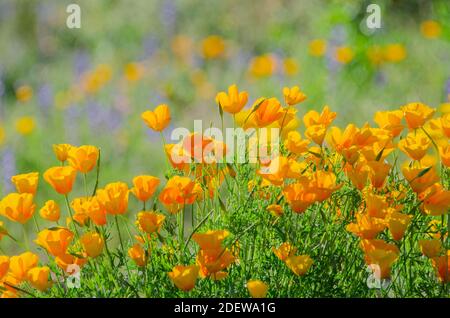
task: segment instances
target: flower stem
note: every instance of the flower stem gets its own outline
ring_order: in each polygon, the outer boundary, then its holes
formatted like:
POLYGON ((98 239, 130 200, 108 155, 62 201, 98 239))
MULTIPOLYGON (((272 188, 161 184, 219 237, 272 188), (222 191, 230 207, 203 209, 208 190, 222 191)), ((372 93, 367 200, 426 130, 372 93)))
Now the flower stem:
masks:
POLYGON ((75 233, 78 240, 80 237, 80 236, 78 232, 77 225, 73 217, 73 215, 70 207, 69 200, 67 194, 65 196, 64 194, 66 206, 68 210, 73 226, 75 230, 75 233))

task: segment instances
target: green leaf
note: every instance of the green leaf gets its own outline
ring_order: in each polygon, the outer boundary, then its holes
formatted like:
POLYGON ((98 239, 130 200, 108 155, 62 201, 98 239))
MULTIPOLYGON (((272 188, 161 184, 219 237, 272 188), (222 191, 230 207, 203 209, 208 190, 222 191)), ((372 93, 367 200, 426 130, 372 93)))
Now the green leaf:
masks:
POLYGON ((432 166, 431 166, 429 167, 428 167, 419 172, 418 176, 416 177, 419 178, 423 176, 427 173, 432 169, 432 166))
POLYGON ((380 161, 381 158, 385 149, 385 147, 383 147, 383 148, 377 155, 375 161, 380 161))

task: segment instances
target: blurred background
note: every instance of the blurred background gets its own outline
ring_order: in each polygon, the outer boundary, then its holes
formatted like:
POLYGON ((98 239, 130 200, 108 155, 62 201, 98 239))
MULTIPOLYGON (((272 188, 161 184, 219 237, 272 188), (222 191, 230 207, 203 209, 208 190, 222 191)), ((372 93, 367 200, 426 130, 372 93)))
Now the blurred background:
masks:
MULTIPOLYGON (((450 90, 450 1, 446 0, 324 0, 320 1, 298 0, 182 0, 77 0, 0 0, 0 196, 15 190, 9 180, 13 174, 44 170, 57 163, 52 151, 53 143, 92 144, 102 149, 101 187, 108 182, 120 180, 130 183, 133 176, 145 173, 163 177, 165 164, 160 136, 146 127, 140 117, 141 112, 166 102, 171 108, 173 120, 170 128, 178 126, 192 127, 194 119, 203 119, 205 123, 219 124, 218 110, 214 100, 215 94, 234 83, 250 94, 250 104, 260 96, 281 96, 282 86, 299 85, 309 98, 299 106, 300 116, 310 109, 321 109, 326 103, 338 113, 337 124, 372 122, 374 111, 395 108, 412 101, 420 101, 447 112, 450 90), (374 31, 366 28, 366 8, 371 2, 381 6, 382 28, 374 31), (66 8, 71 2, 81 6, 81 29, 68 29, 66 8)), ((38 208, 48 199, 57 199, 54 192, 41 178, 37 200, 38 208)), ((89 184, 94 184, 94 176, 89 176, 89 184)))

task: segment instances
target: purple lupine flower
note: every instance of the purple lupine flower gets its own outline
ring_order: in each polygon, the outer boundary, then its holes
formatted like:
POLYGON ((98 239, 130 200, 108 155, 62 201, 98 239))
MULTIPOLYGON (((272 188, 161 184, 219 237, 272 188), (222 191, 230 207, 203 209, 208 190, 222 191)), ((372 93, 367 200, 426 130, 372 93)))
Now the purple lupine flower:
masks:
POLYGON ((2 184, 3 192, 6 193, 12 192, 14 189, 14 187, 10 180, 11 180, 11 177, 15 175, 17 170, 16 169, 16 162, 15 155, 12 149, 8 147, 5 147, 2 152, 1 160, 2 178, 2 184))
POLYGON ((345 27, 342 25, 337 25, 332 29, 330 38, 329 43, 330 48, 326 54, 326 62, 328 70, 332 73, 335 73, 341 66, 338 61, 336 61, 335 57, 335 53, 336 47, 340 46, 346 43, 347 39, 347 33, 345 27))
POLYGON ((79 79, 83 73, 85 73, 90 67, 90 60, 89 56, 86 52, 82 51, 77 51, 74 56, 73 65, 73 70, 75 77, 75 78, 79 79))
POLYGON ((161 12, 161 22, 169 35, 173 33, 175 29, 176 15, 177 14, 176 9, 176 5, 174 1, 175 0, 164 0, 162 5, 161 12))
POLYGON ((143 52, 141 58, 142 59, 150 58, 154 54, 158 47, 158 41, 156 37, 152 34, 151 34, 144 38, 143 45, 143 52))
POLYGON ((37 101, 40 108, 45 118, 48 116, 50 107, 52 106, 54 101, 53 90, 51 86, 51 85, 46 83, 46 84, 41 85, 38 89, 37 94, 37 101))
POLYGON ((450 101, 450 76, 447 80, 446 84, 445 93, 446 100, 450 101))
POLYGON ((79 134, 78 127, 79 129, 80 110, 80 106, 78 105, 69 105, 69 106, 66 110, 64 115, 65 129, 65 137, 68 143, 73 144, 78 144, 79 134))

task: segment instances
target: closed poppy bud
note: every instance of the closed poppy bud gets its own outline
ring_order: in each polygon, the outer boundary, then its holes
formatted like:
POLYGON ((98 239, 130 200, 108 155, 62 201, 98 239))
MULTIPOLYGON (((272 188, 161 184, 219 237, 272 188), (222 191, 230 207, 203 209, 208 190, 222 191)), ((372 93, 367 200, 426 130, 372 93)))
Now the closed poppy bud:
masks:
POLYGON ((196 281, 198 277, 199 271, 199 267, 194 265, 186 266, 179 265, 174 267, 171 272, 167 273, 169 277, 175 285, 175 286, 184 291, 188 291, 192 290, 195 286, 196 281))
POLYGON ((164 215, 152 212, 147 212, 143 211, 138 213, 137 218, 136 224, 139 228, 140 230, 145 232, 149 234, 156 232, 159 232, 160 228, 162 225, 165 219, 164 215))
POLYGON ((142 267, 146 265, 148 259, 145 251, 139 243, 135 243, 128 251, 128 254, 131 259, 135 262, 137 266, 142 267))
POLYGON ((268 285, 263 282, 259 280, 249 280, 247 283, 247 288, 252 298, 266 298, 268 290, 268 285))
POLYGON ((69 144, 54 144, 53 146, 53 150, 56 156, 59 161, 64 162, 68 159, 69 153, 70 150, 73 146, 69 144))
POLYGON ((76 176, 76 170, 70 166, 66 166, 64 167, 54 167, 49 169, 44 173, 44 177, 45 181, 51 185, 55 190, 57 192, 64 195, 70 193, 72 189, 76 176))
POLYGON ((283 93, 286 103, 290 106, 292 106, 302 102, 303 101, 307 98, 305 94, 301 92, 299 87, 297 86, 291 87, 293 88, 285 87, 283 89, 283 93))
POLYGON ((51 285, 51 283, 49 280, 50 271, 49 267, 44 266, 46 267, 35 267, 29 270, 27 274, 27 279, 31 284, 33 287, 43 292, 44 291, 48 289, 51 285))
POLYGON ((401 107, 401 109, 403 112, 409 129, 416 129, 422 127, 425 123, 427 121, 432 118, 433 114, 434 114, 435 110, 422 103, 416 102, 414 103, 410 103, 406 105, 401 107))
POLYGON ((60 216, 60 208, 58 204, 53 200, 48 200, 45 204, 40 210, 40 216, 44 219, 48 220, 49 221, 56 222, 59 220, 60 216))
POLYGON ((38 184, 38 178, 39 174, 36 172, 32 172, 32 173, 16 175, 11 178, 12 183, 14 184, 16 188, 18 193, 29 193, 34 195, 36 192, 38 184))
POLYGON ((26 279, 28 271, 33 268, 36 267, 39 260, 38 256, 30 252, 26 252, 20 255, 11 257, 10 262, 9 269, 12 274, 17 280, 22 281, 26 279))
POLYGON ((61 227, 54 229, 45 229, 38 233, 38 237, 34 242, 47 250, 47 252, 54 256, 58 256, 66 253, 68 247, 73 239, 74 235, 69 229, 61 227))
POLYGON ((3 278, 7 273, 9 269, 10 261, 10 260, 8 256, 0 256, 0 280, 1 282, 3 278))
POLYGON ((16 193, 12 193, 4 197, 0 202, 0 215, 2 215, 13 221, 18 222, 24 224, 33 216, 35 209, 35 205, 33 202, 33 195, 28 193, 24 193, 20 194, 16 193))
POLYGON ((236 114, 242 110, 246 104, 248 100, 248 93, 244 91, 239 93, 237 86, 234 84, 228 87, 228 95, 226 92, 222 92, 218 93, 216 97, 216 101, 224 111, 232 114, 236 114))
POLYGON ((439 255, 442 249, 442 244, 441 240, 437 239, 431 239, 427 240, 423 239, 419 241, 419 245, 422 253, 427 257, 431 258, 435 257, 439 255))
POLYGON ((58 255, 55 259, 55 263, 66 273, 70 275, 71 275, 75 274, 77 270, 82 268, 87 262, 87 255, 85 254, 79 255, 80 257, 66 253, 64 254, 58 255))
POLYGON ((99 189, 96 196, 98 201, 105 209, 107 213, 113 215, 124 214, 127 210, 128 206, 128 202, 129 190, 127 184, 122 182, 109 183, 104 189, 99 189))
POLYGON ((168 106, 164 104, 160 104, 162 105, 157 106, 154 111, 146 111, 141 114, 142 118, 149 128, 159 132, 163 130, 167 127, 170 122, 171 118, 170 110, 168 106))
POLYGON ((286 260, 285 262, 289 269, 291 269, 294 274, 298 276, 301 276, 306 274, 306 273, 312 265, 313 264, 313 260, 307 255, 301 255, 299 256, 289 256, 286 260))
POLYGON ((71 147, 68 154, 68 158, 69 163, 73 168, 82 173, 87 173, 93 169, 96 166, 99 155, 99 150, 97 147, 89 145, 85 145, 78 147, 71 147))
POLYGON ((96 233, 85 233, 80 239, 80 241, 85 251, 88 256, 94 258, 98 256, 102 253, 104 246, 104 241, 100 234, 96 233))
POLYGON ((160 179, 156 177, 147 175, 140 175, 142 176, 138 176, 133 179, 133 183, 134 187, 130 190, 140 201, 144 201, 144 202, 151 198, 152 196, 155 192, 160 182, 160 179))

